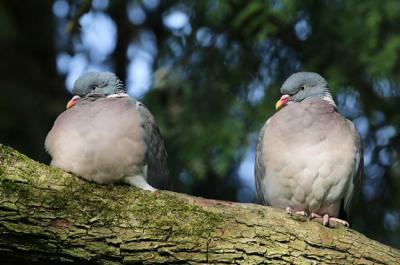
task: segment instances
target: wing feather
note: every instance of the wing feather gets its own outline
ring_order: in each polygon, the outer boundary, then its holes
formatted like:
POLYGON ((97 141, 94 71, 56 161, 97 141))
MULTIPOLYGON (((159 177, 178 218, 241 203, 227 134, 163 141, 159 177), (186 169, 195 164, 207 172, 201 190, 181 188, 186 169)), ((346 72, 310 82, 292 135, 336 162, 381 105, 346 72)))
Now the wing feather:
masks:
POLYGON ((354 125, 349 119, 347 121, 354 135, 355 149, 355 161, 352 175, 350 185, 349 185, 344 198, 344 205, 343 209, 348 216, 352 211, 356 202, 357 197, 359 194, 361 189, 363 169, 363 150, 362 143, 360 135, 354 125))
POLYGON ((270 204, 266 201, 263 191, 262 187, 265 176, 266 170, 263 158, 263 152, 262 154, 263 146, 263 142, 264 134, 270 120, 269 118, 261 130, 258 139, 256 150, 255 163, 254 172, 256 191, 256 203, 266 205, 270 204))
POLYGON ((149 184, 157 188, 162 189, 170 189, 170 182, 168 166, 167 161, 168 156, 165 148, 164 141, 162 137, 158 126, 153 116, 150 112, 141 102, 137 101, 136 103, 136 107, 143 121, 142 125, 145 132, 145 140, 147 147, 146 155, 145 158, 147 166, 147 180, 149 184))

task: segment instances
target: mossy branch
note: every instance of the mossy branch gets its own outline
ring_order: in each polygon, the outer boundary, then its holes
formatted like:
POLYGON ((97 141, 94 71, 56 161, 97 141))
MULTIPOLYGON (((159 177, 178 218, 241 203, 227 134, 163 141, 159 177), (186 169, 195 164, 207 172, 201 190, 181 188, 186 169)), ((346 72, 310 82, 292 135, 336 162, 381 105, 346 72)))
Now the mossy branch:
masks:
POLYGON ((177 263, 190 264, 235 264, 284 263, 303 264, 398 264, 400 260, 400 251, 381 244, 347 228, 328 228, 300 217, 292 217, 279 210, 251 204, 242 204, 202 199, 172 192, 160 192, 152 193, 121 185, 99 185, 87 182, 62 171, 36 162, 8 147, 0 145, 0 264, 10 264, 24 262, 28 264, 62 264, 66 263, 129 264, 177 263))

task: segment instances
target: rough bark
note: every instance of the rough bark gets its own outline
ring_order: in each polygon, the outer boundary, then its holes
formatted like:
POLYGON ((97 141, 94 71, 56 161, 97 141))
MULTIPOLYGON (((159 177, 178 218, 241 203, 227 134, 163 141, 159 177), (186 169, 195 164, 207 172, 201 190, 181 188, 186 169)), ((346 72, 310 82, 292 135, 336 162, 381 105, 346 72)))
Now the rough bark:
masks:
POLYGON ((374 241, 353 230, 342 227, 334 228, 326 228, 316 222, 288 215, 282 211, 262 206, 210 200, 165 191, 152 193, 121 185, 99 185, 87 182, 67 173, 36 162, 6 146, 0 144, 0 264, 8 264, 24 262, 28 264, 61 264, 66 263, 85 264, 89 263, 110 264, 143 264, 166 263, 195 264, 258 264, 262 263, 295 264, 398 264, 400 260, 400 251, 374 241))

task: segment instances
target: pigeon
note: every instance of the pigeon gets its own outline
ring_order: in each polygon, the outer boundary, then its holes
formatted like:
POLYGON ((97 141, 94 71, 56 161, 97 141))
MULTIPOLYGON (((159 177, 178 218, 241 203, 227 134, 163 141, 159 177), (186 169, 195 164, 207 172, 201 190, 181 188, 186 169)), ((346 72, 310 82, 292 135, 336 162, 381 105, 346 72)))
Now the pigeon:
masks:
POLYGON ((125 93, 122 82, 115 74, 108 72, 90 72, 83 75, 76 80, 72 91, 74 95, 67 105, 67 109, 58 116, 45 141, 45 148, 52 158, 51 166, 59 168, 93 182, 106 184, 113 183, 126 183, 147 190, 154 191, 158 189, 169 189, 170 185, 169 172, 167 164, 167 153, 157 123, 148 109, 139 101, 125 93))
POLYGON ((283 209, 291 213, 295 213, 315 218, 321 218, 323 225, 328 226, 330 222, 349 226, 348 221, 338 218, 343 216, 347 217, 354 205, 355 195, 359 192, 363 166, 363 156, 360 136, 353 123, 338 113, 336 105, 329 91, 328 83, 321 75, 311 72, 299 72, 291 75, 283 84, 280 90, 282 95, 276 105, 276 109, 280 109, 264 125, 259 135, 256 151, 255 166, 255 178, 257 203, 283 209))

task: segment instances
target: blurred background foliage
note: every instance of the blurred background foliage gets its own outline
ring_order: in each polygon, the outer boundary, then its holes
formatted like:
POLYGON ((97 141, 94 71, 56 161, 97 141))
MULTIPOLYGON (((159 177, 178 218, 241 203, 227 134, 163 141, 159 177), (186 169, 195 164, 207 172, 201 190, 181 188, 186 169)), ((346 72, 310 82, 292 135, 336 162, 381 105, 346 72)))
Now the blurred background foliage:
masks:
POLYGON ((279 87, 289 74, 302 70, 318 72, 327 79, 338 104, 339 111, 354 121, 362 136, 364 147, 365 175, 360 204, 353 224, 356 229, 375 239, 400 248, 400 160, 399 156, 400 94, 400 2, 392 0, 343 1, 229 0, 163 0, 123 1, 93 0, 15 1, 0 1, 0 82, 2 94, 0 98, 0 142, 11 146, 37 160, 48 163, 49 159, 43 148, 45 136, 58 114, 63 111, 70 96, 68 92, 78 76, 87 71, 113 71, 124 81, 130 94, 145 102, 156 118, 166 141, 175 190, 209 198, 246 202, 254 201, 253 165, 255 144, 258 132, 267 118, 274 114, 274 102, 279 98, 279 87))

